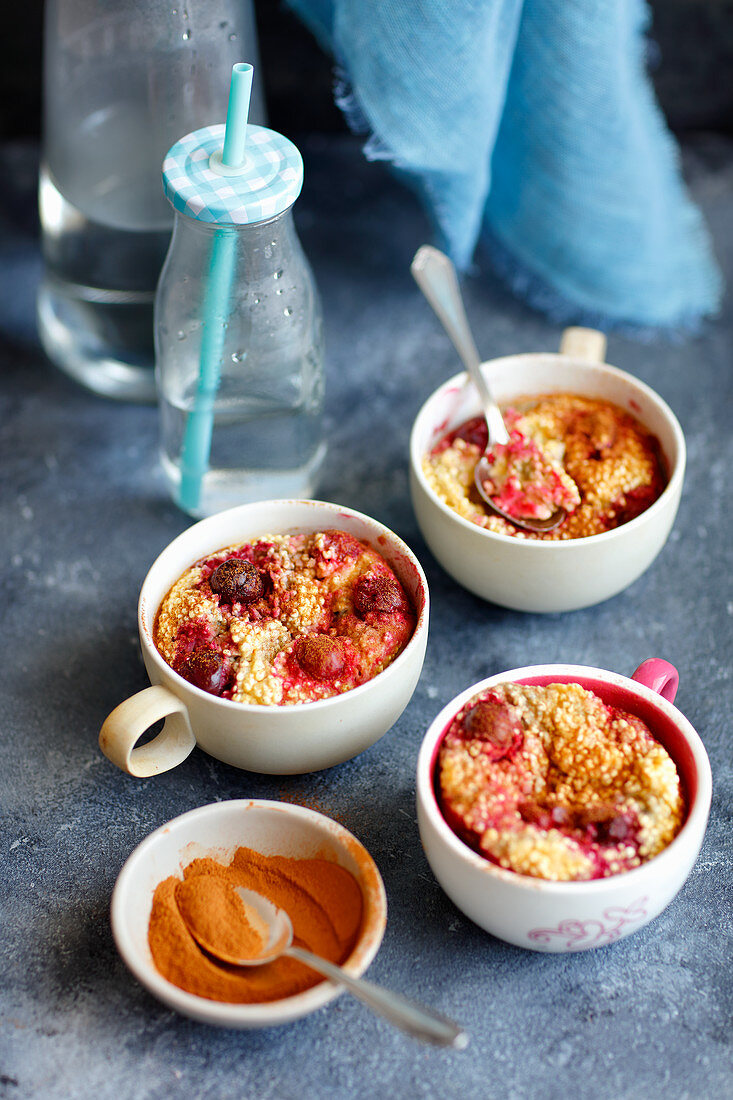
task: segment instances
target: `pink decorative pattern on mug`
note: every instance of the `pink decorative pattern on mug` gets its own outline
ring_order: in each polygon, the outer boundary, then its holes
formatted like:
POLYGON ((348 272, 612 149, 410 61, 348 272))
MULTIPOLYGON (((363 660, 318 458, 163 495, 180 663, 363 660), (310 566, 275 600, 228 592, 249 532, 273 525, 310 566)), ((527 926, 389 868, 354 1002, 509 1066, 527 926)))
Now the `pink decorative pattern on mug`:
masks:
POLYGON ((529 939, 538 944, 552 944, 554 936, 565 941, 564 947, 568 950, 581 950, 591 947, 606 945, 614 942, 630 930, 628 926, 647 918, 646 906, 648 898, 642 897, 625 908, 618 906, 613 906, 603 911, 601 918, 582 921, 571 918, 561 921, 555 929, 539 928, 531 930, 528 934, 529 939))

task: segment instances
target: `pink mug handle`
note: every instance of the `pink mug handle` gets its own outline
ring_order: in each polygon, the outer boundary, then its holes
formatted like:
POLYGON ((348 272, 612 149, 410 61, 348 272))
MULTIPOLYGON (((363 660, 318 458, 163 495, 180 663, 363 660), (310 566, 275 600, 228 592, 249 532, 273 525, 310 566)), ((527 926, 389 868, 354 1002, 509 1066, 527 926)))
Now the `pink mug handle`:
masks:
POLYGON ((646 660, 636 669, 631 678, 661 695, 666 700, 673 704, 679 685, 679 673, 673 665, 665 660, 658 658, 651 658, 646 660))

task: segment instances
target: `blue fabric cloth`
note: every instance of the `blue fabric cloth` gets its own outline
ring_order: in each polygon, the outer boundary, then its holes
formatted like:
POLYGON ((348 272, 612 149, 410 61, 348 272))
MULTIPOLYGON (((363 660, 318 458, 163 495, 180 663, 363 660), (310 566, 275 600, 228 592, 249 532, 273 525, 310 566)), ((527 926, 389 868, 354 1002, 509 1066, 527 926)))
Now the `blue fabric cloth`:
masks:
POLYGON ((346 89, 337 98, 352 124, 370 133, 365 155, 390 161, 420 193, 438 231, 439 241, 461 269, 469 266, 480 235, 488 256, 526 298, 563 320, 576 319, 607 327, 619 324, 655 329, 691 327, 718 309, 723 285, 700 213, 687 197, 679 170, 678 150, 656 103, 645 69, 647 10, 644 0, 379 0, 287 0, 335 57, 346 77, 346 89))

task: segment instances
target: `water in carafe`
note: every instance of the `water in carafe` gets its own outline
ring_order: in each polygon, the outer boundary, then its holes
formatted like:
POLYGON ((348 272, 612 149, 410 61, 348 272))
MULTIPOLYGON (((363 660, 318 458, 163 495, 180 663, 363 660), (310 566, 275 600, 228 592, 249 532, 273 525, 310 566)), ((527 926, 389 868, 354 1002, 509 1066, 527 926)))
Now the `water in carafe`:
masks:
MULTIPOLYGON (((44 157, 40 173, 39 201, 45 269, 38 300, 39 335, 48 354, 62 369, 98 393, 130 400, 154 400, 153 306, 156 284, 169 242, 173 218, 161 188, 160 164, 172 140, 192 123, 202 125, 221 116, 226 107, 228 68, 245 50, 250 57, 257 51, 251 6, 242 0, 219 0, 187 9, 137 0, 120 0, 111 10, 93 0, 47 0, 46 17, 44 120, 44 157)), ((254 85, 252 113, 261 118, 263 111, 260 86, 254 85)))

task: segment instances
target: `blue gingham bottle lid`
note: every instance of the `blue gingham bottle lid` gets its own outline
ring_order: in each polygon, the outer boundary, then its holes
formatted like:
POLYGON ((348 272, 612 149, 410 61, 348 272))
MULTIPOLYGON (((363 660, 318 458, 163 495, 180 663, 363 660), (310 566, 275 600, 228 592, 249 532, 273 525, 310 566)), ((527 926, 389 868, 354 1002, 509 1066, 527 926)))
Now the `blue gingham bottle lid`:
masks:
POLYGON ((301 190, 303 179, 303 165, 301 156, 295 145, 282 135, 268 128, 247 124, 245 162, 241 169, 228 168, 221 162, 221 152, 224 144, 225 124, 218 124, 199 129, 181 138, 169 151, 163 163, 163 185, 165 194, 176 211, 200 221, 215 224, 239 225, 259 222, 280 214, 293 204, 301 190))

